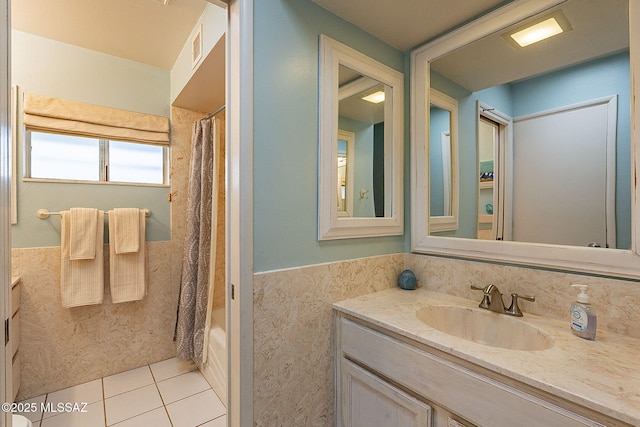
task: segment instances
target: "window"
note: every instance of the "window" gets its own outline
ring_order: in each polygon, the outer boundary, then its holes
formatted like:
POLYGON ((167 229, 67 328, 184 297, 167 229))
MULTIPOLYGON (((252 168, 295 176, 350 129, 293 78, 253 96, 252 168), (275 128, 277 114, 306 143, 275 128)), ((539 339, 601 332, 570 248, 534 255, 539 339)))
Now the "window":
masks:
POLYGON ((23 106, 23 124, 25 128, 25 178, 90 182, 164 185, 168 183, 168 149, 170 142, 170 127, 168 118, 154 115, 28 93, 24 93, 23 106))
POLYGON ((78 181, 153 184, 166 184, 167 148, 163 146, 67 135, 27 130, 26 135, 27 148, 26 177, 37 179, 71 180, 78 181))

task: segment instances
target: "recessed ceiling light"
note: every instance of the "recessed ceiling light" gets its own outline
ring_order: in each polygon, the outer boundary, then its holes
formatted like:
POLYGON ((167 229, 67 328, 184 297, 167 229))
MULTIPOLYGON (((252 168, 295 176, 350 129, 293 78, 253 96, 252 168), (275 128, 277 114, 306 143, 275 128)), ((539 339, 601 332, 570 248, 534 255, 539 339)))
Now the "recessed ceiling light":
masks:
POLYGON ((362 99, 369 102, 376 104, 383 102, 385 99, 385 92, 383 91, 378 91, 376 92, 361 98, 362 99))
POLYGON ((510 35, 521 47, 525 47, 561 33, 563 32, 563 30, 555 19, 556 18, 550 18, 525 29, 510 35))
POLYGON ((521 25, 514 29, 508 32, 503 34, 504 38, 511 43, 514 47, 519 48, 526 47, 564 32, 571 31, 572 27, 562 10, 558 9, 552 13, 540 17, 534 21, 529 21, 526 25, 521 25))

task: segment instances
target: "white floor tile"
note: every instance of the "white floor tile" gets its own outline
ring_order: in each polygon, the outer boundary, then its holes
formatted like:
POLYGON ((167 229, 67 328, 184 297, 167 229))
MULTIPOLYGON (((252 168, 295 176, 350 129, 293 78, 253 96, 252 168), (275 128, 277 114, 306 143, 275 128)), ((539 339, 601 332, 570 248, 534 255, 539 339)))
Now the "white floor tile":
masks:
POLYGON ((152 365, 139 368, 30 399, 20 402, 32 404, 36 412, 21 413, 33 422, 34 427, 143 427, 226 427, 227 420, 225 407, 206 381, 193 362, 179 359, 169 359, 152 365), (85 413, 47 411, 41 412, 42 405, 57 410, 59 403, 70 404, 79 404, 88 402, 85 413))
POLYGON ((175 358, 166 360, 149 365, 151 369, 156 382, 159 382, 172 377, 188 372, 198 369, 193 361, 175 358))
POLYGON ((113 427, 172 427, 166 411, 164 407, 154 410, 113 425, 113 427))
POLYGON ((165 404, 165 405, 209 389, 210 386, 199 371, 192 371, 157 383, 161 395, 165 404))
POLYGON ((224 415, 220 417, 201 425, 201 426, 198 427, 227 427, 227 419, 226 415, 224 415))
POLYGON ((106 417, 107 425, 111 425, 125 420, 163 406, 163 404, 155 384, 154 384, 105 399, 106 417))
POLYGON ((18 402, 19 403, 28 405, 29 411, 27 412, 18 412, 16 413, 26 417, 33 422, 40 421, 42 417, 41 406, 45 402, 46 394, 18 402))
POLYGON ((64 412, 48 418, 44 419, 41 424, 42 427, 105 427, 105 423, 103 402, 102 400, 86 406, 86 412, 64 412))
POLYGON ((143 367, 131 370, 104 378, 103 381, 105 398, 109 398, 119 394, 123 393, 142 387, 155 383, 148 366, 143 366, 143 367))
POLYGON ((168 412, 174 427, 189 427, 198 426, 226 414, 226 409, 222 404, 213 391, 210 389, 208 390, 170 404, 166 406, 168 412))
MULTIPOLYGON (((47 394, 47 404, 53 405, 54 407, 59 403, 88 403, 88 404, 104 400, 103 399, 102 379, 100 379, 89 382, 51 393, 47 394)), ((42 415, 46 418, 57 414, 54 412, 46 412, 42 415)))

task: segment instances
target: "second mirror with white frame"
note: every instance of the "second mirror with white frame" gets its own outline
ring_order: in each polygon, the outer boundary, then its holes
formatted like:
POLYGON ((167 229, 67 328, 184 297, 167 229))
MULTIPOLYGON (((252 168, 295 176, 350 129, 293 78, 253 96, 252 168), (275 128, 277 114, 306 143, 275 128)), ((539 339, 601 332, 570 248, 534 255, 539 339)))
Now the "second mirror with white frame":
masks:
POLYGON ((403 74, 357 51, 326 36, 320 35, 320 98, 318 216, 318 240, 324 240, 395 235, 402 235, 403 229, 403 74))

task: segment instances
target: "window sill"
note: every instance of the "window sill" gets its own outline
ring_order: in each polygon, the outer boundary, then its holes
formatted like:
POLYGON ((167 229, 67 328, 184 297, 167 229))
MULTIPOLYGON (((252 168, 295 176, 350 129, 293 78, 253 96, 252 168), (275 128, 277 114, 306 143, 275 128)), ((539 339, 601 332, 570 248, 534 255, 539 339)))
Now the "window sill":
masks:
POLYGON ((24 177, 26 178, 22 178, 23 182, 55 183, 58 184, 80 184, 103 185, 128 186, 151 187, 170 188, 170 184, 157 184, 139 183, 117 182, 95 181, 71 180, 52 179, 36 178, 28 178, 24 177))

